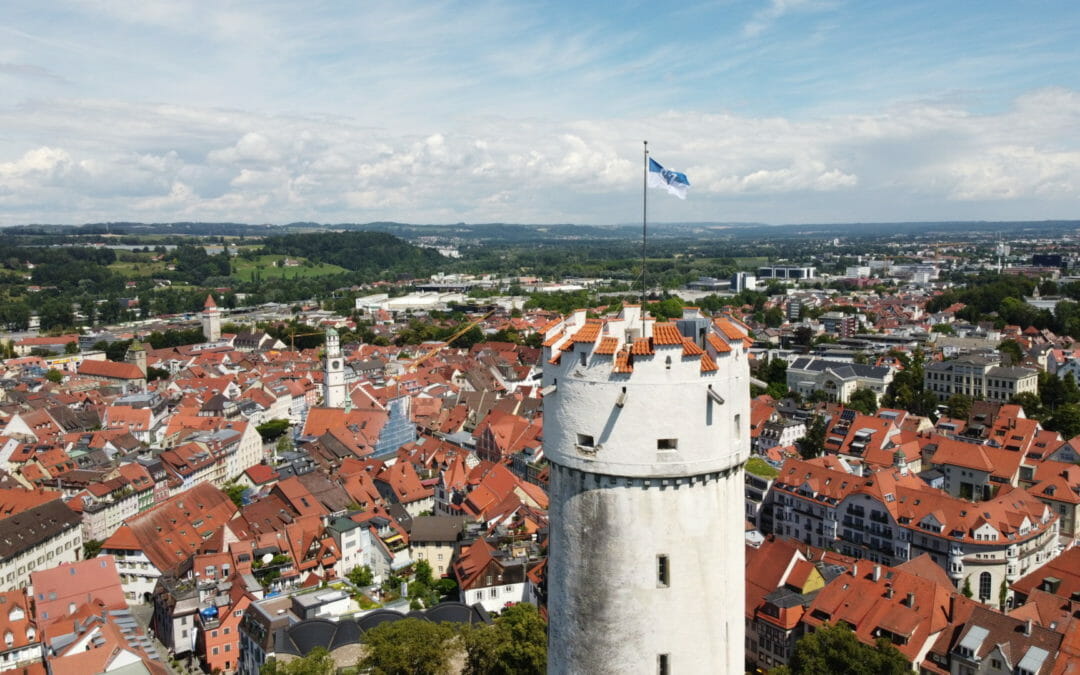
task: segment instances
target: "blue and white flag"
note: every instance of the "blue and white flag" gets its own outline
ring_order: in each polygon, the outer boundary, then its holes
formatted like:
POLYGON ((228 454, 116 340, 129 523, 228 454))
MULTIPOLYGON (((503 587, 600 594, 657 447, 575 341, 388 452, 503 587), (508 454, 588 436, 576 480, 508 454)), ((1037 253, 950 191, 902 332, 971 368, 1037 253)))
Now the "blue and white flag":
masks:
POLYGON ((681 199, 685 199, 690 184, 685 174, 667 169, 651 158, 649 158, 648 173, 648 177, 647 182, 649 187, 664 187, 670 193, 681 199))

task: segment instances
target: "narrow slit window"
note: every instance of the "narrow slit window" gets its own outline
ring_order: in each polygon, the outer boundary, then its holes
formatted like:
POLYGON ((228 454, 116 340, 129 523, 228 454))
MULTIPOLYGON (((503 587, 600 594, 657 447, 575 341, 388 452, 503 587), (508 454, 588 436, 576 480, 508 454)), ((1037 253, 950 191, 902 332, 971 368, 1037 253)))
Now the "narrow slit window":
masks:
POLYGON ((677 450, 678 446, 678 439, 670 438, 666 439, 657 439, 657 449, 662 451, 667 450, 677 450))
POLYGON ((658 654, 658 675, 670 675, 669 654, 658 654))
POLYGON ((669 559, 667 555, 662 554, 657 556, 657 586, 665 588, 669 586, 670 578, 670 566, 669 559))
POLYGON ((587 366, 587 352, 583 351, 579 353, 580 366, 587 366))
POLYGON ((741 428, 741 414, 735 414, 733 422, 733 434, 736 441, 741 440, 742 431, 741 428))

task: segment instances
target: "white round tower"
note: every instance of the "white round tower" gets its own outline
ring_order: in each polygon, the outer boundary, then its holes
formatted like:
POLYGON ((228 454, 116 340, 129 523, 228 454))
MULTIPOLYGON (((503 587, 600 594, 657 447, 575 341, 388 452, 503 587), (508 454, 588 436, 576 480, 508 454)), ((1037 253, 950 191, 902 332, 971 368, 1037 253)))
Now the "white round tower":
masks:
POLYGON ((215 342, 221 338, 221 322, 220 311, 213 298, 212 294, 208 294, 201 315, 201 323, 204 336, 208 342, 215 342))
POLYGON ((545 454, 550 463, 550 540, 548 569, 549 673, 741 673, 744 669, 744 463, 749 455, 749 402, 748 337, 744 326, 728 318, 711 319, 687 308, 682 319, 672 323, 642 322, 638 307, 629 306, 617 320, 587 320, 583 311, 545 327, 544 374, 545 454))
POLYGON ((346 390, 344 368, 344 364, 340 347, 340 340, 339 335, 333 327, 328 327, 325 332, 324 386, 323 406, 329 408, 340 408, 344 405, 346 397, 346 390))

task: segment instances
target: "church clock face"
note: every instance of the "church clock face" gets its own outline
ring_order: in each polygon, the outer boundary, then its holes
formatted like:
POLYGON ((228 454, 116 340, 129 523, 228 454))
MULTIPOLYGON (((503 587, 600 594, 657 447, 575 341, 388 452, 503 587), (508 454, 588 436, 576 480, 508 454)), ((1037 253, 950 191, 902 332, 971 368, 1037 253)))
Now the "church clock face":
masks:
POLYGON ((340 362, 336 360, 334 360, 330 362, 330 367, 333 369, 338 369, 340 366, 340 362))

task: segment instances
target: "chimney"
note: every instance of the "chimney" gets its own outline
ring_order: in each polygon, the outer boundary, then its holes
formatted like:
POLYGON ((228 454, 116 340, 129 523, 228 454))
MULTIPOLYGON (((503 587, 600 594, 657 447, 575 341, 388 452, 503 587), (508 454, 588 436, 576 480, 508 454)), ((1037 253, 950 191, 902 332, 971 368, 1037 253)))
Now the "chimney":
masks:
POLYGON ((881 565, 875 564, 873 568, 872 578, 874 582, 878 582, 881 577, 881 565))
POLYGON ((1030 619, 1025 620, 1024 625, 1023 631, 1024 635, 1030 637, 1032 630, 1032 623, 1033 625, 1032 619, 1028 618, 1030 619))
POLYGON ((907 593, 907 594, 905 603, 907 607, 912 608, 914 607, 915 599, 915 594, 916 593, 912 592, 907 593))
POLYGON ((852 564, 851 570, 851 574, 853 577, 858 578, 858 563, 857 561, 852 564))

